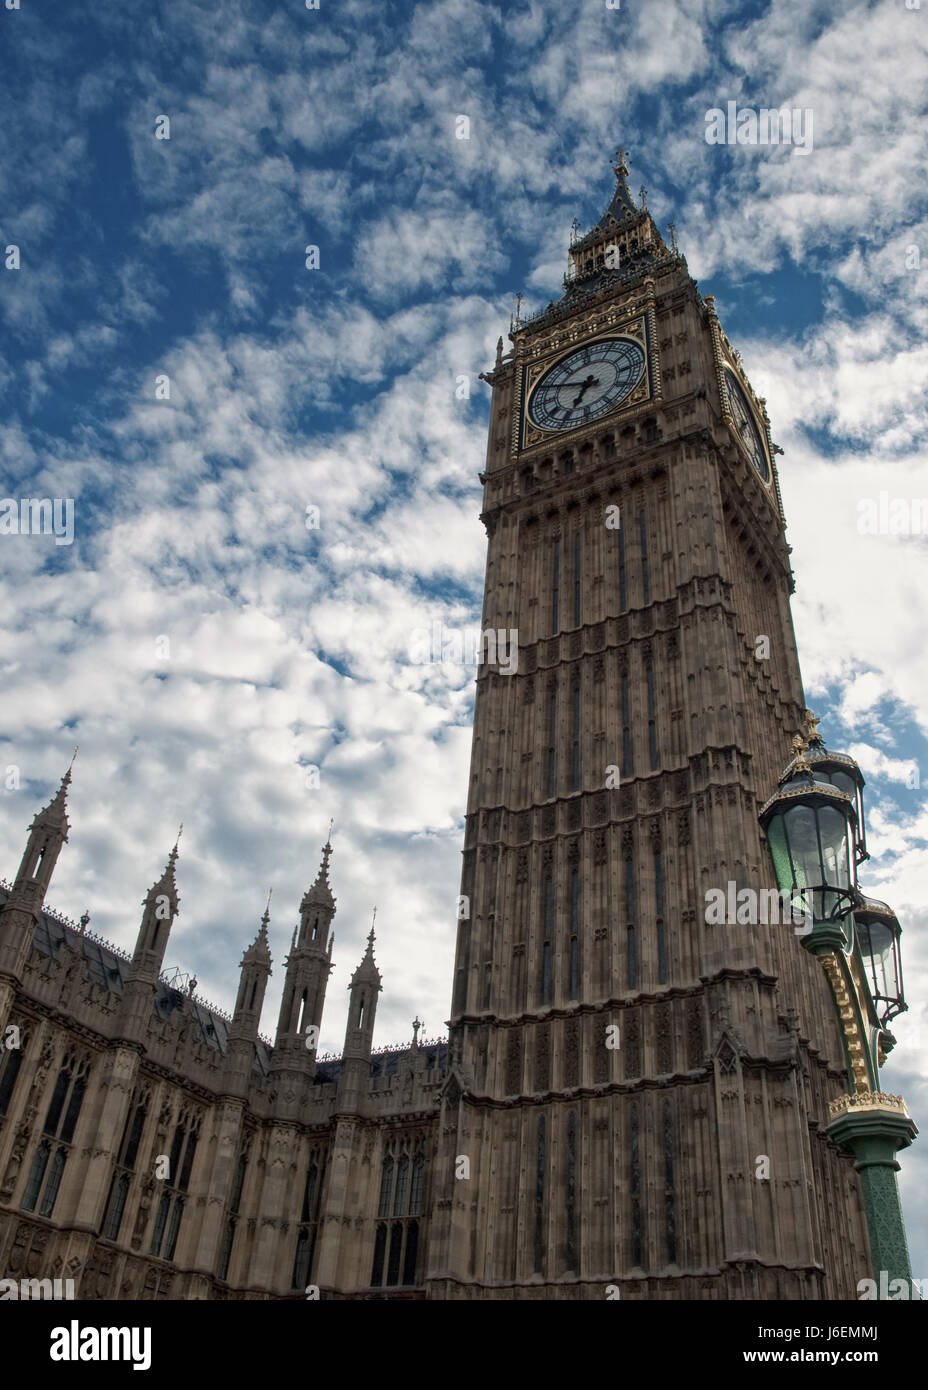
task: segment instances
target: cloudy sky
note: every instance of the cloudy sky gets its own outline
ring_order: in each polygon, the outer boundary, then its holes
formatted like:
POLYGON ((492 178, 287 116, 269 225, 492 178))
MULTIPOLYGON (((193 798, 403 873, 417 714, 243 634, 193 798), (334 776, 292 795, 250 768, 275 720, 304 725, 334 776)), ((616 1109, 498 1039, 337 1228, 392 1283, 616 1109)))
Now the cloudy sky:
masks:
MULTIPOLYGON (((928 653, 928 498, 926 377, 928 0, 741 4, 725 0, 579 0, 573 5, 522 3, 225 2, 44 6, 0 10, 4 158, 0 174, 0 492, 74 500, 74 539, 0 535, 0 653, 4 710, 0 773, 0 874, 14 874, 28 823, 80 744, 71 800, 72 829, 48 901, 130 949, 146 892, 184 821, 178 876, 182 905, 166 962, 196 973, 204 997, 230 1008, 241 958, 272 884, 273 974, 263 1030, 273 1032, 289 935, 333 817, 336 953, 321 1046, 341 1049, 346 985, 377 905, 381 1045, 408 1039, 416 1012, 434 1037, 448 1014, 474 669, 409 661, 410 634, 432 623, 478 625, 486 538, 478 519, 489 392, 477 375, 491 365, 519 290, 531 312, 559 293, 572 219, 589 228, 611 196, 610 156, 621 142, 661 228, 672 218, 691 271, 716 307, 773 422, 797 583, 794 613, 807 694, 831 746, 852 751, 867 775, 872 857, 861 883, 896 907, 903 924, 910 1009, 884 1080, 928 1126, 928 653), (706 143, 706 111, 729 103, 811 112, 810 148, 706 143)), ((905 1156, 902 1181, 917 1276, 928 1272, 928 1157, 924 1140, 905 1156)))

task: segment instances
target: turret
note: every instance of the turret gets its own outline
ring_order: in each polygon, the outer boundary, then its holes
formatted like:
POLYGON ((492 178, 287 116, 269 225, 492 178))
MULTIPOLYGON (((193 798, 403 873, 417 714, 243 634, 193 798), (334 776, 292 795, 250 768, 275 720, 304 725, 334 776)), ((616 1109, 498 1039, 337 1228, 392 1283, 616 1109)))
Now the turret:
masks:
POLYGON ((286 961, 286 974, 271 1069, 278 1070, 289 1062, 295 1063, 298 1070, 314 1071, 316 1043, 324 1006, 328 977, 332 967, 332 948, 335 937, 329 932, 336 908, 328 879, 328 863, 333 848, 328 840, 323 849, 322 862, 314 882, 301 901, 299 926, 295 929, 290 953, 286 961))
POLYGON ((230 1039, 245 1038, 254 1041, 257 1037, 268 979, 272 973, 268 934, 270 893, 255 941, 246 949, 241 961, 240 983, 229 1034, 230 1039))
POLYGON ((57 792, 48 805, 38 812, 31 824, 26 847, 7 902, 0 916, 0 975, 19 981, 29 951, 34 931, 60 850, 68 838, 69 825, 66 806, 67 791, 71 780, 70 764, 57 792))
POLYGON ((247 1094, 254 1066, 255 1048, 267 983, 271 972, 271 957, 268 938, 270 891, 267 904, 261 920, 257 935, 242 957, 239 988, 229 1032, 227 1051, 223 1067, 225 1093, 244 1099, 247 1094))
POLYGON ((366 951, 350 982, 349 989, 349 1006, 342 1063, 338 1077, 337 1108, 339 1112, 358 1110, 369 1090, 373 1033, 379 992, 382 988, 381 976, 373 955, 375 935, 372 923, 366 951))
POLYGON ((179 844, 175 842, 162 875, 151 887, 143 900, 143 914, 120 1008, 119 1033, 122 1039, 139 1045, 143 1044, 150 1021, 154 996, 171 928, 179 909, 179 899, 174 873, 179 844))

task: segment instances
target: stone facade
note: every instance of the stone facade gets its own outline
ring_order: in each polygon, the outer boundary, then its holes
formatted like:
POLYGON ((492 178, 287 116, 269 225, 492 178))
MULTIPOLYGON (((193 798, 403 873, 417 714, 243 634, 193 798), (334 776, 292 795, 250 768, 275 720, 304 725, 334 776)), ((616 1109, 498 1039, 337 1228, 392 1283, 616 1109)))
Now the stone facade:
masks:
POLYGON ((494 365, 483 516, 489 538, 483 628, 518 631, 518 670, 479 668, 449 1042, 371 1053, 380 977, 370 943, 352 980, 343 1056, 327 1063, 308 1046, 321 1019, 331 958, 330 846, 300 908, 273 1047, 257 1034, 270 967, 266 916, 245 956, 231 1020, 160 975, 176 906, 175 851, 148 896, 131 960, 43 907, 52 870, 67 833, 68 780, 34 822, 16 881, 3 893, 0 945, 0 1266, 6 1276, 74 1277, 81 1298, 298 1298, 312 1286, 333 1297, 604 1298, 610 1285, 624 1298, 849 1298, 871 1266, 854 1165, 824 1136, 829 1103, 847 1088, 841 1040, 826 977, 786 925, 707 925, 707 890, 775 886, 757 815, 786 758, 805 708, 789 609, 792 579, 768 421, 714 312, 646 211, 631 200, 620 154, 615 194, 601 223, 574 245, 564 299, 515 331, 494 365), (593 344, 567 388, 549 391, 548 429, 535 405, 553 367, 593 344), (612 371, 609 352, 630 371, 624 396, 598 412, 592 398, 612 371))

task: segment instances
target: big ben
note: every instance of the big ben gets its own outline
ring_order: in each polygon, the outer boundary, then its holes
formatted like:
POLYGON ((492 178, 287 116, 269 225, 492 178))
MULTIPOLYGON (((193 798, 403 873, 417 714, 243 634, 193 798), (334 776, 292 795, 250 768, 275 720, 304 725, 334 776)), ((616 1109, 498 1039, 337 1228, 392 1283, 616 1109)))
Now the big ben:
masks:
POLYGON ((613 197, 599 223, 571 243, 563 298, 511 329, 512 347, 484 377, 492 389, 482 517, 489 537, 482 627, 519 634, 515 670, 482 666, 478 675, 451 1018, 450 1074, 443 1091, 426 1280, 429 1297, 602 1298, 606 1285, 623 1298, 750 1299, 850 1298, 869 1267, 868 1235, 854 1163, 827 1136, 828 1105, 847 1088, 846 1054, 827 978, 789 921, 716 919, 705 908, 712 894, 776 888, 758 815, 807 716, 789 607, 793 583, 769 420, 708 297, 701 294, 672 235, 669 248, 646 207, 631 198, 623 152, 617 154, 613 197))

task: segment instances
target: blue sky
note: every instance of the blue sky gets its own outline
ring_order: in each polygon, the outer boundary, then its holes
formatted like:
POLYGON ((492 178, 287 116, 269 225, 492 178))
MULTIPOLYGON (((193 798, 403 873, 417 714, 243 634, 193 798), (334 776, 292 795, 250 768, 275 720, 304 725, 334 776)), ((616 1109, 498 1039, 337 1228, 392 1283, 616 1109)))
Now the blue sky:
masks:
MULTIPOLYGON (((900 912, 910 999, 884 1083, 928 1116, 928 811, 921 781, 928 776, 928 550, 925 535, 859 534, 859 504, 869 498, 926 499, 926 131, 928 4, 744 4, 682 0, 511 4, 240 3, 42 7, 0 11, 0 108, 5 136, 0 182, 0 246, 20 246, 21 270, 0 269, 0 455, 5 495, 75 498, 75 542, 3 536, 0 605, 5 737, 0 763, 18 769, 20 786, 0 793, 0 873, 14 873, 28 822, 80 743, 71 801, 72 839, 57 868, 49 901, 126 948, 182 819, 181 910, 166 961, 197 973, 203 995, 228 1008, 271 883, 274 971, 263 1026, 273 1032, 289 935, 332 815, 336 949, 322 1046, 341 1049, 345 987, 378 904, 379 1043, 408 1039, 416 1013, 437 1036, 448 1010, 474 671, 407 661, 409 632, 432 623, 479 624, 485 539, 478 518, 489 392, 481 382, 520 290, 529 313, 559 294, 572 219, 590 227, 611 196, 610 158, 619 142, 662 230, 671 218, 692 272, 717 309, 773 422, 797 586, 793 610, 808 698, 831 745, 854 752, 867 775, 872 857, 861 883, 900 912), (706 111, 727 102, 813 111, 812 149, 706 144, 706 111), (319 269, 305 268, 306 246, 319 247, 319 269), (319 507, 319 529, 306 529, 306 506, 319 507)), ((919 1145, 905 1156, 902 1181, 919 1275, 928 1275, 928 1162, 919 1145)))

